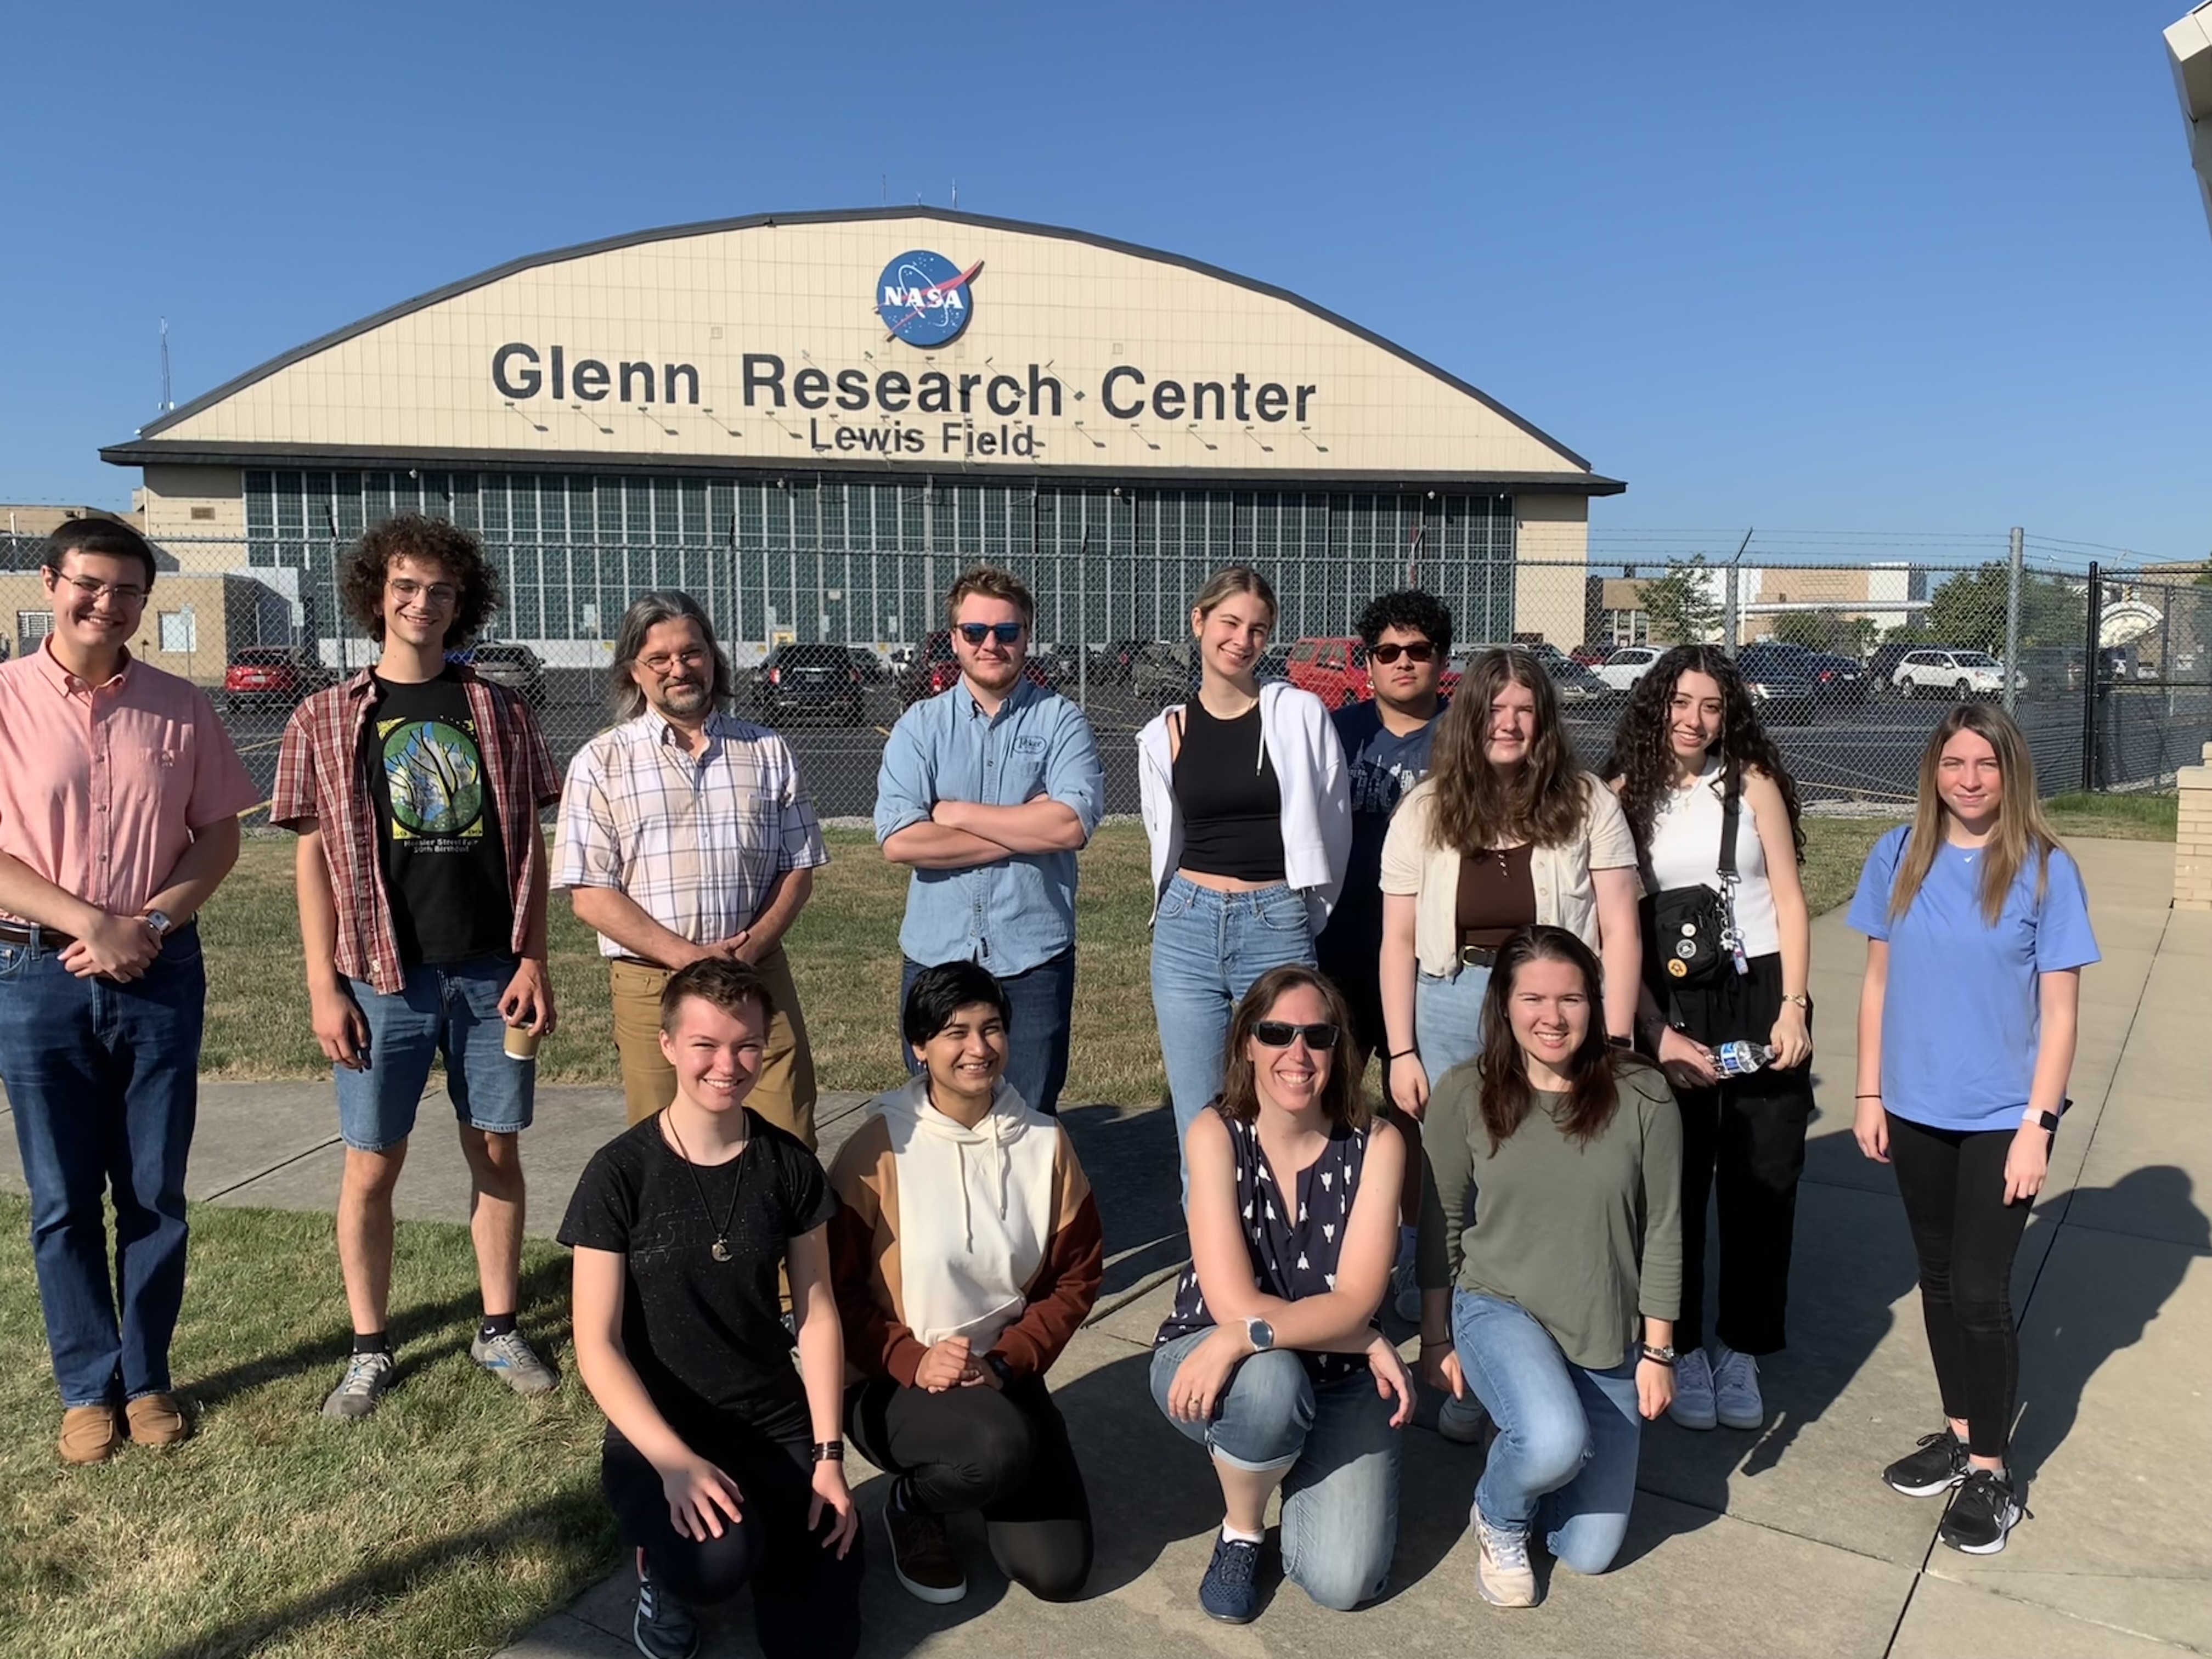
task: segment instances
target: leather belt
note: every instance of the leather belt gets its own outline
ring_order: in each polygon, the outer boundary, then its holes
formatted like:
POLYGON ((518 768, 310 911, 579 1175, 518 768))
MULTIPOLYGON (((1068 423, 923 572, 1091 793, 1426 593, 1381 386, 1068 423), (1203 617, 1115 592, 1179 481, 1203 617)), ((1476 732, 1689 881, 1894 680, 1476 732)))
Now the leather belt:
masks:
POLYGON ((644 970, 670 975, 674 971, 659 963, 647 961, 641 957, 627 954, 616 956, 609 960, 644 970))
POLYGON ((1487 968, 1494 965, 1500 952, 1496 948, 1462 944, 1459 950, 1459 958, 1462 965, 1480 966, 1487 968))
POLYGON ((58 953, 76 943, 76 936, 52 928, 33 927, 9 921, 0 921, 0 943, 16 945, 58 953))

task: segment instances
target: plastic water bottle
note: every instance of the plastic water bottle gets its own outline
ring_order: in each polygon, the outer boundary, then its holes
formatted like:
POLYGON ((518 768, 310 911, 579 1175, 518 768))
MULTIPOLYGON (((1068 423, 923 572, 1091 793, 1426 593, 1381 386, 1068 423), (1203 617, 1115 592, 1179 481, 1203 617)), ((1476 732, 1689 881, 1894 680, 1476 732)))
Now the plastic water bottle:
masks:
POLYGON ((1740 1040, 1723 1043, 1715 1053, 1715 1067, 1723 1077, 1749 1075, 1770 1065, 1777 1056, 1777 1049, 1765 1044, 1740 1040))

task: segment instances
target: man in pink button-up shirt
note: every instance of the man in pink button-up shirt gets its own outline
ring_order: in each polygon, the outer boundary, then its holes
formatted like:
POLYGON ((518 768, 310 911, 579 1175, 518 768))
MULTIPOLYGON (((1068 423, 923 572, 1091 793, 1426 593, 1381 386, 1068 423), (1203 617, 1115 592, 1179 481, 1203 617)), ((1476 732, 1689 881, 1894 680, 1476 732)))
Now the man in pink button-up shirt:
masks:
POLYGON ((206 696, 188 682, 132 659, 127 649, 156 575, 153 550, 134 530, 110 520, 75 520, 49 538, 41 579, 53 605, 53 629, 41 647, 0 667, 0 1063, 32 1201, 32 1241, 51 1355, 64 1407, 59 1451, 68 1462, 100 1462, 120 1447, 125 1427, 138 1444, 171 1444, 191 1431, 173 1391, 167 1357, 185 1274, 185 1171, 196 1107, 206 981, 194 917, 239 856, 239 815, 256 801, 249 778, 206 696), (114 1267, 111 1268, 102 1197, 112 1196, 117 1215, 114 1267))

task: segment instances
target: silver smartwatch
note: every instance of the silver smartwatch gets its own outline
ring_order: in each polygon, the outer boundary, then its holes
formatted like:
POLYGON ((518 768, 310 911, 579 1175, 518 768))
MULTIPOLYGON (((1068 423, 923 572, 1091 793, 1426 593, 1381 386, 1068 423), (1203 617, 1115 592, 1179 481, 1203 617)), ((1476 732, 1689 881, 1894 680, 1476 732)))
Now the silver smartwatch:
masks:
POLYGON ((160 945, 174 927, 173 920, 164 911, 158 909, 149 909, 143 914, 141 920, 160 945))
POLYGON ((1255 1352, 1265 1352, 1273 1349, 1275 1339, 1272 1327, 1267 1321, 1252 1316, 1244 1321, 1248 1339, 1255 1352))

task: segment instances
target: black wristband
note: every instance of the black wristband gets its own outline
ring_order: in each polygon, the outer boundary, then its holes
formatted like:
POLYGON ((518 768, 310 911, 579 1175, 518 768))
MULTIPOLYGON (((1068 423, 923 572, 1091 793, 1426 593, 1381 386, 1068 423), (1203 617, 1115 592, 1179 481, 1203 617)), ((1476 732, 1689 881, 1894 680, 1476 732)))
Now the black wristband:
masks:
POLYGON ((843 1462, 845 1448, 842 1440, 832 1440, 816 1443, 811 1448, 811 1461, 816 1463, 843 1462))
POLYGON ((1386 1051, 1385 1057, 1386 1065, 1394 1061, 1397 1059, 1415 1055, 1419 1053, 1417 1048, 1410 1048, 1405 1050, 1392 1052, 1386 1051))

